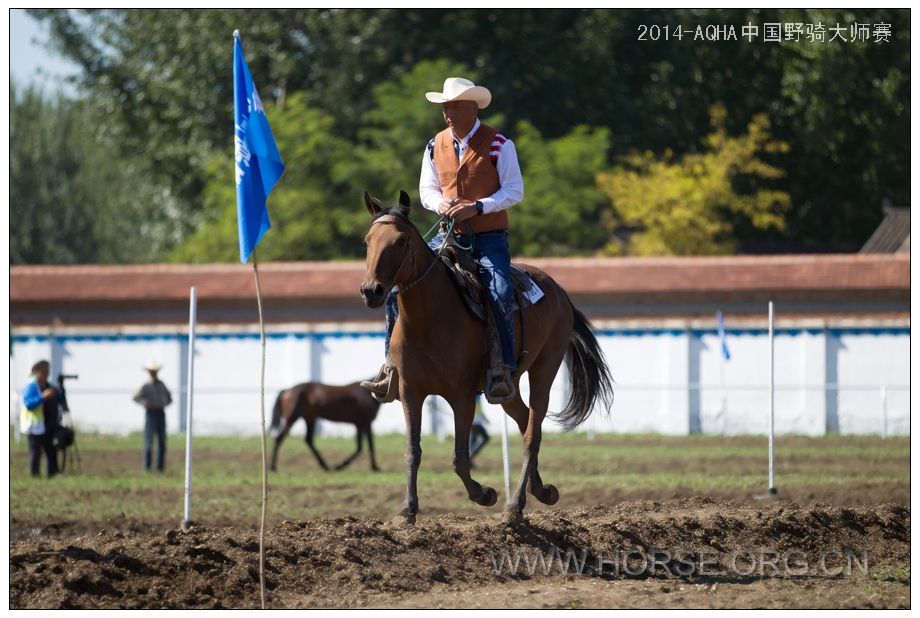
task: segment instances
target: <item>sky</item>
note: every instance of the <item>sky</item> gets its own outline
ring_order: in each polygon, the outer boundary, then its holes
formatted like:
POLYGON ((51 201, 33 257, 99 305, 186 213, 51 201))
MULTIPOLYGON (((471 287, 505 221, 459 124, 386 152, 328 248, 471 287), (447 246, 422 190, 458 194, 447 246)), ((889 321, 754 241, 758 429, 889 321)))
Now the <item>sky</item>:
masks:
POLYGON ((11 77, 19 85, 24 86, 32 82, 41 86, 49 93, 62 91, 67 94, 73 94, 73 88, 63 82, 62 78, 78 72, 77 66, 55 53, 48 50, 45 46, 49 38, 47 30, 22 9, 11 9, 10 14, 10 67, 11 77))

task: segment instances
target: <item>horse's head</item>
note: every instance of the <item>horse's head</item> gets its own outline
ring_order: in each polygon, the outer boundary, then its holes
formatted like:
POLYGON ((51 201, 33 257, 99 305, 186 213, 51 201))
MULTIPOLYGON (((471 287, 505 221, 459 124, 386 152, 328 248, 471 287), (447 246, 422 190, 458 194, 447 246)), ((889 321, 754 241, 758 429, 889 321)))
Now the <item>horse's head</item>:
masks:
POLYGON ((403 267, 410 261, 408 257, 412 249, 411 242, 415 230, 409 220, 410 201, 407 192, 401 191, 399 203, 392 207, 386 207, 366 192, 364 196, 365 204, 373 218, 371 227, 365 238, 366 251, 366 274, 360 288, 361 296, 368 307, 374 308, 382 305, 390 289, 412 274, 410 269, 403 267))

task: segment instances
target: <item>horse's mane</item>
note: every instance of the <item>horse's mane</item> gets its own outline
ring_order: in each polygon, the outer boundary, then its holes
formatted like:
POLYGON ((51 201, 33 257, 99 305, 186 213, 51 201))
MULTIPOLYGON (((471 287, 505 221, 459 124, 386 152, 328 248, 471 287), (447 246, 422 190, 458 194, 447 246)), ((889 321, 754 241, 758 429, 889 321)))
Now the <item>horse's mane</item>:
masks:
POLYGON ((410 218, 410 207, 399 203, 393 205, 384 207, 381 203, 381 210, 376 213, 373 218, 374 221, 386 215, 390 215, 398 217, 413 225, 414 225, 410 218))
POLYGON ((372 221, 376 221, 381 218, 387 215, 393 216, 406 222, 421 240, 423 245, 431 252, 430 246, 428 248, 427 242, 410 217, 410 207, 399 203, 388 206, 378 203, 380 209, 373 217, 372 221))

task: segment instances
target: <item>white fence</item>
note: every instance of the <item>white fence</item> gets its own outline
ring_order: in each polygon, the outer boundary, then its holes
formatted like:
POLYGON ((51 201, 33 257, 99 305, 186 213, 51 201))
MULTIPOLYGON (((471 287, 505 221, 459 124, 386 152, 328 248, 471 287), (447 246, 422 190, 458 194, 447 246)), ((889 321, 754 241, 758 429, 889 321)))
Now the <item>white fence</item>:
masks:
MULTIPOLYGON (((621 329, 606 327, 595 331, 614 378, 615 401, 609 416, 595 412, 579 430, 592 432, 745 434, 766 432, 769 407, 767 329, 728 330, 729 361, 723 361, 716 329, 621 329)), ((855 328, 778 328, 776 340, 776 432, 812 435, 829 433, 898 435, 909 433, 909 326, 855 328)), ((30 366, 42 357, 52 362, 54 378, 63 370, 81 377, 67 383, 68 399, 77 424, 81 429, 122 434, 143 429, 143 412, 130 398, 144 380, 143 363, 152 358, 165 364, 160 376, 172 390, 174 403, 167 411, 170 432, 184 428, 184 391, 187 344, 183 331, 121 333, 16 334, 11 362, 11 418, 18 418, 18 391, 27 379, 30 366)), ((196 349, 195 382, 195 433, 255 435, 259 427, 259 346, 257 333, 200 328, 196 349)), ((293 324, 270 331, 267 346, 266 405, 269 411, 279 390, 305 380, 342 384, 373 376, 382 360, 382 332, 369 328, 348 330, 333 326, 321 331, 293 324)), ((374 427, 379 433, 405 431, 399 402, 383 406, 374 427)), ((452 422, 445 402, 433 403, 443 414, 425 414, 424 431, 452 434, 452 422)), ((560 410, 567 397, 568 377, 561 372, 553 387, 549 409, 560 410)), ((351 435, 354 429, 327 423, 321 429, 322 433, 351 435)), ((494 428, 501 417, 496 407, 484 406, 494 428)))

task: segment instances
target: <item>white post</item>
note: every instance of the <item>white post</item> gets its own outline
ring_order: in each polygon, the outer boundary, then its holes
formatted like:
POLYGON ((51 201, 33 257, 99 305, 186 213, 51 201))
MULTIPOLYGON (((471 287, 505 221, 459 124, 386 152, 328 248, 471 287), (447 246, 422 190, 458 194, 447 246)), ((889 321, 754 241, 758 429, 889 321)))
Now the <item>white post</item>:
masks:
POLYGON ((502 420, 502 444, 503 464, 506 499, 506 504, 511 504, 510 471, 508 449, 508 439, 507 418, 507 414, 501 406, 494 406, 501 412, 502 420))
POLYGON ((186 396, 186 422, 185 487, 184 517, 183 522, 186 526, 191 523, 191 486, 192 464, 192 424, 194 369, 196 312, 197 304, 197 291, 195 287, 190 287, 189 327, 188 354, 188 374, 186 396))
POLYGON ((436 436, 439 443, 443 443, 446 438, 446 422, 441 416, 442 413, 438 404, 436 395, 429 398, 432 422, 432 429, 436 436))
POLYGON ((777 493, 774 480, 774 366, 774 308, 773 301, 769 301, 768 310, 768 332, 770 351, 770 388, 769 441, 768 449, 769 451, 769 485, 768 490, 771 495, 777 493))
POLYGON ((887 438, 887 385, 883 385, 881 388, 881 437, 883 440, 887 438))

